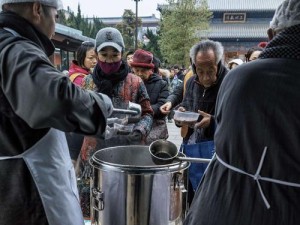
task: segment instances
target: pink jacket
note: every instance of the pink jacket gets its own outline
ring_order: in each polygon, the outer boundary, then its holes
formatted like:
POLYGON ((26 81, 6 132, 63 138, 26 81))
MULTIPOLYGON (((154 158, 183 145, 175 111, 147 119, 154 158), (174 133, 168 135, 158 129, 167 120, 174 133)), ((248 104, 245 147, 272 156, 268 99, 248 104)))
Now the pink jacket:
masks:
POLYGON ((76 85, 82 87, 83 83, 83 78, 90 74, 90 71, 79 66, 76 60, 73 60, 71 65, 69 69, 69 77, 72 82, 76 85))

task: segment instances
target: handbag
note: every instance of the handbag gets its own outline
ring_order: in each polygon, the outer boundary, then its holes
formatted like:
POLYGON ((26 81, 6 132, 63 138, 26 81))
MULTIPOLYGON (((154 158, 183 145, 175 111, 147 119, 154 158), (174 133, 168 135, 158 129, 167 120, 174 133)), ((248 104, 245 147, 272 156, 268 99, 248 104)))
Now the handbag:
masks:
POLYGON ((169 135, 168 134, 168 130, 167 125, 165 120, 157 119, 158 120, 154 120, 153 123, 152 127, 147 137, 146 138, 146 142, 145 140, 146 145, 148 145, 155 141, 159 139, 167 139, 169 135))
MULTIPOLYGON (((193 143, 193 145, 191 142, 187 144, 182 144, 181 147, 180 151, 182 151, 187 157, 202 158, 206 158, 211 159, 214 153, 214 141, 212 140, 204 140, 197 143, 193 143)), ((190 167, 189 168, 189 179, 192 185, 194 191, 196 190, 204 173, 206 169, 208 164, 202 163, 191 163, 190 167)), ((198 132, 194 132, 190 138, 195 140, 194 135, 198 132)))

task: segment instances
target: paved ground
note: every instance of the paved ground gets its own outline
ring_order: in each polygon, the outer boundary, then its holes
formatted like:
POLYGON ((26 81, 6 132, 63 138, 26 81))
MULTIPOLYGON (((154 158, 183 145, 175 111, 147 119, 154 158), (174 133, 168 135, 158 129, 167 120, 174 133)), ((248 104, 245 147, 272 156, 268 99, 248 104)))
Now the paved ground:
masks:
POLYGON ((180 134, 180 128, 175 125, 174 121, 171 123, 167 122, 168 132, 169 132, 169 136, 168 140, 174 143, 178 148, 178 150, 182 142, 182 138, 180 134))

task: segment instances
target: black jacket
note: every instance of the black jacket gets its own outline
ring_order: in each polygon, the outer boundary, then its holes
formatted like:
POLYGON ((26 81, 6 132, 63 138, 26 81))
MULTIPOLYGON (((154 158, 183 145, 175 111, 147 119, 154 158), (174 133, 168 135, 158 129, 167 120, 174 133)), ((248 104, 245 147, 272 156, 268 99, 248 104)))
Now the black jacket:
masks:
POLYGON ((165 102, 166 104, 166 100, 169 95, 168 85, 166 81, 162 79, 159 75, 155 73, 151 75, 147 81, 144 81, 150 100, 151 106, 154 112, 154 119, 164 119, 165 115, 160 112, 160 108, 165 102))
MULTIPOLYGON (((216 128, 215 137, 216 153, 224 162, 253 175, 257 172, 264 148, 268 147, 266 153, 259 176, 267 177, 300 184, 300 128, 300 90, 300 68, 299 59, 267 58, 269 59, 260 59, 240 66, 231 71, 224 80, 220 89, 216 107, 216 128)), ((189 225, 213 225, 217 224, 228 225, 268 225, 299 224, 300 218, 300 206, 299 202, 300 196, 300 188, 283 185, 259 180, 262 191, 271 208, 267 209, 257 182, 251 177, 229 169, 216 160, 212 161, 198 189, 184 224, 189 225)), ((286 51, 281 53, 290 54, 286 51)))
POLYGON ((181 103, 183 99, 184 83, 185 82, 181 82, 173 91, 168 97, 167 100, 167 102, 171 102, 172 104, 172 108, 176 107, 177 105, 181 103))
MULTIPOLYGON (((210 114, 214 116, 215 110, 215 106, 218 92, 221 84, 224 78, 228 71, 221 62, 218 65, 217 77, 217 81, 211 87, 207 88, 199 84, 197 75, 192 76, 187 82, 186 87, 186 91, 183 100, 180 105, 184 107, 188 111, 197 112, 200 110, 210 114)), ((209 128, 203 129, 201 136, 201 140, 212 140, 214 133, 214 126, 210 126, 209 128)), ((193 133, 193 129, 189 128, 189 131, 183 141, 187 141, 192 133, 193 133)))

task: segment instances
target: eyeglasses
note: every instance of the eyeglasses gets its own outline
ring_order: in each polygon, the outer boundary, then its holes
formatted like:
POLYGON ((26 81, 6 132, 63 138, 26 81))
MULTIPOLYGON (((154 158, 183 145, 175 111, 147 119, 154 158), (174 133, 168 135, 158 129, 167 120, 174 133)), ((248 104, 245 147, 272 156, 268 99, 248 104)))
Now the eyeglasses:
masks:
POLYGON ((83 41, 81 45, 88 47, 94 47, 94 43, 90 41, 84 41, 84 43, 83 41))

